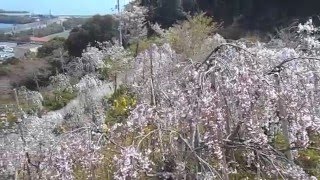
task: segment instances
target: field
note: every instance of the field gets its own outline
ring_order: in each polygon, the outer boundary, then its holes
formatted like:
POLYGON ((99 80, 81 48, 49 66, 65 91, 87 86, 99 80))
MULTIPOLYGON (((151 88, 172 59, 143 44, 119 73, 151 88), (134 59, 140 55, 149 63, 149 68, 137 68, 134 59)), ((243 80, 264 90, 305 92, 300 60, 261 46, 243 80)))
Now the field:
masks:
POLYGON ((59 33, 49 35, 44 37, 44 38, 51 39, 56 38, 54 37, 59 37, 68 38, 69 34, 70 34, 70 30, 69 30, 59 33))

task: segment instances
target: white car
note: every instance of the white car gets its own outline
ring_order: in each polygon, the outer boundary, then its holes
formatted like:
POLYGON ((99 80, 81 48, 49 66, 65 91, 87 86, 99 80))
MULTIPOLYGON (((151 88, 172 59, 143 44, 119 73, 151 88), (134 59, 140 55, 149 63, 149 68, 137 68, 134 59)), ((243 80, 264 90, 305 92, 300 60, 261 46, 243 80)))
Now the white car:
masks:
POLYGON ((14 49, 9 47, 5 45, 0 45, 0 51, 13 53, 14 51, 14 49))

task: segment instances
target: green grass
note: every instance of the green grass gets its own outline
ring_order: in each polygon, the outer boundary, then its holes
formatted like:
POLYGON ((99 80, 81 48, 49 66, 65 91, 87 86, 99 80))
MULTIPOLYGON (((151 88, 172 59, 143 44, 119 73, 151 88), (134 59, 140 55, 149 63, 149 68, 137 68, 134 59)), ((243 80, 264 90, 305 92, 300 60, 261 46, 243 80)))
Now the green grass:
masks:
POLYGON ((56 37, 61 37, 67 39, 70 33, 70 30, 69 30, 59 33, 49 35, 44 37, 45 38, 49 39, 50 40, 56 37))
POLYGON ((67 105, 70 101, 76 97, 76 93, 74 92, 63 91, 61 92, 57 92, 52 95, 48 95, 44 97, 44 101, 43 104, 45 108, 52 111, 61 109, 62 108, 67 105))

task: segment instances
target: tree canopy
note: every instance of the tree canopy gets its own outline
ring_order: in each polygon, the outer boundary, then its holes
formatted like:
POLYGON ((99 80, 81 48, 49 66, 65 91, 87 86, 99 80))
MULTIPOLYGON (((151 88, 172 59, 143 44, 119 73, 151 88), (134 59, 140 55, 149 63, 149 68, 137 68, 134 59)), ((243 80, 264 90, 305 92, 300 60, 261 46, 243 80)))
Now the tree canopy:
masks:
POLYGON ((54 38, 46 43, 41 47, 38 50, 38 57, 44 57, 52 55, 54 50, 61 48, 65 47, 64 46, 65 40, 65 38, 57 37, 55 38, 54 38))
POLYGON ((97 42, 109 41, 113 39, 118 33, 117 29, 118 25, 118 22, 111 15, 99 16, 101 15, 96 15, 90 19, 84 24, 80 27, 77 27, 72 30, 66 42, 66 47, 68 50, 70 55, 73 56, 79 57, 82 53, 85 48, 90 44, 94 46, 97 45, 97 42))
POLYGON ((320 2, 316 0, 301 1, 297 0, 281 0, 283 1, 275 0, 142 0, 141 5, 149 7, 151 11, 150 17, 152 20, 157 22, 165 27, 169 26, 176 22, 176 20, 180 20, 184 18, 183 10, 185 12, 193 13, 203 11, 208 15, 219 21, 223 22, 226 26, 231 24, 236 20, 241 20, 241 25, 246 28, 253 29, 268 30, 285 25, 295 18, 304 19, 319 13, 320 7, 320 2))

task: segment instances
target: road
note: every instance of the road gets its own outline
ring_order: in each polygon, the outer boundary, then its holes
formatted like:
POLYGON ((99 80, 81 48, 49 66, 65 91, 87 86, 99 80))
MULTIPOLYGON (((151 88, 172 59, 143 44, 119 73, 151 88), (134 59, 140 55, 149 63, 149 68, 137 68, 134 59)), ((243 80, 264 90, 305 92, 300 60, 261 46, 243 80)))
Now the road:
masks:
POLYGON ((57 37, 62 37, 66 39, 67 39, 71 31, 72 30, 66 30, 66 31, 59 33, 49 35, 44 37, 44 38, 49 39, 49 40, 54 38, 57 37))
POLYGON ((67 19, 58 17, 59 18, 55 18, 48 20, 36 22, 25 24, 19 24, 15 25, 13 29, 4 29, 3 32, 7 34, 10 34, 14 30, 15 33, 22 32, 20 31, 24 31, 35 28, 34 29, 46 27, 48 25, 55 23, 61 24, 67 19))

